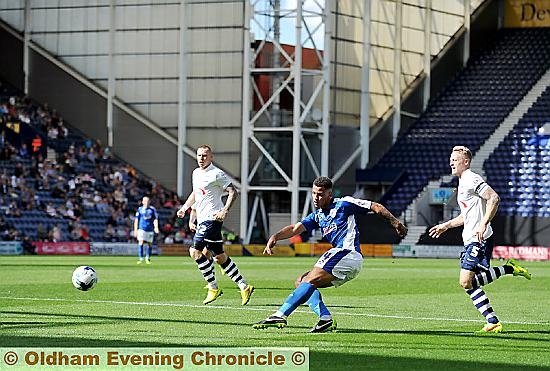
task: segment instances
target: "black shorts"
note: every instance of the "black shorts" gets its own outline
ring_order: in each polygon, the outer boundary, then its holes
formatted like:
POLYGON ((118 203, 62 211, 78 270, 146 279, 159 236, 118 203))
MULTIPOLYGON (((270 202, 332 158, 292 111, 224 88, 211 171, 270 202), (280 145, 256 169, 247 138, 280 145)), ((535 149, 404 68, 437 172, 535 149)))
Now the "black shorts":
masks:
POLYGON ((203 222, 198 225, 195 235, 193 239, 193 248, 198 250, 202 250, 206 247, 215 256, 224 253, 223 246, 223 240, 221 231, 223 223, 218 221, 207 220, 203 222))

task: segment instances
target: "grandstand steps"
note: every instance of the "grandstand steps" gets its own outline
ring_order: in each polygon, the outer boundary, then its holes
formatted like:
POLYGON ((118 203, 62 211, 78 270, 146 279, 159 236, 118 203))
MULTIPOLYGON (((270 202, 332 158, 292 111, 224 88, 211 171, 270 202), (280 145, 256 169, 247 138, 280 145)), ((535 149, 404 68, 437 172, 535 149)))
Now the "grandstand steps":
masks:
MULTIPOLYGON (((550 68, 546 72, 524 97, 474 155, 471 166, 471 170, 486 178, 483 168, 484 163, 508 134, 512 131, 514 127, 533 105, 550 84, 550 68)), ((416 196, 399 218, 410 225, 409 229, 417 226, 425 230, 426 226, 418 223, 426 224, 419 220, 416 210, 416 206, 419 200, 426 196, 429 187, 438 187, 443 183, 448 183, 452 181, 453 176, 449 175, 445 175, 436 181, 430 181, 428 185, 416 196)), ((454 213, 453 209, 450 213, 454 213)))
POLYGON ((426 231, 426 226, 408 226, 408 231, 407 235, 400 243, 400 245, 415 245, 417 244, 419 240, 421 235, 426 231))
POLYGON ((483 169, 483 164, 495 150, 499 144, 513 130, 514 126, 518 124, 519 120, 523 117, 550 84, 550 70, 549 68, 539 80, 505 119, 502 123, 480 148, 475 154, 472 160, 471 169, 485 178, 485 173, 483 169))

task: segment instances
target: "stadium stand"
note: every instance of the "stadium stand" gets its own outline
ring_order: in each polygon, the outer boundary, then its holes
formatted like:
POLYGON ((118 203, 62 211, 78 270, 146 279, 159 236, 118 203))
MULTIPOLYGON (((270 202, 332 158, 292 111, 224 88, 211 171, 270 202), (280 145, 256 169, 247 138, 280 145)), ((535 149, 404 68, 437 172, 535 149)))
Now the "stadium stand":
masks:
MULTIPOLYGON (((429 182, 449 173, 448 159, 450 151, 454 145, 467 145, 474 154, 550 66, 550 29, 506 29, 499 31, 493 42, 478 55, 471 58, 468 64, 439 96, 435 97, 421 117, 404 132, 392 147, 371 170, 358 170, 357 175, 358 182, 366 178, 374 181, 378 178, 391 179, 393 184, 382 197, 381 201, 396 215, 401 215, 410 203, 429 182)), ((514 208, 521 206, 516 203, 506 203, 508 212, 514 212, 514 208)), ((506 151, 507 142, 502 147, 502 151, 506 151)), ((533 156, 531 152, 524 152, 526 156, 533 156)))
POLYGON ((165 189, 155 181, 146 177, 131 166, 113 156, 109 149, 90 139, 86 138, 64 123, 61 116, 46 105, 38 105, 9 86, 0 82, 0 240, 20 240, 27 236, 34 240, 67 241, 90 241, 123 242, 132 241, 133 216, 143 195, 150 194, 154 205, 158 210, 162 232, 161 240, 180 242, 189 234, 186 222, 176 222, 175 213, 181 202, 176 194, 165 189))
POLYGON ((484 168, 489 182, 501 196, 501 204, 499 210, 501 214, 511 216, 516 215, 526 217, 534 216, 550 218, 550 88, 549 86, 514 128, 501 143, 485 163, 484 168))

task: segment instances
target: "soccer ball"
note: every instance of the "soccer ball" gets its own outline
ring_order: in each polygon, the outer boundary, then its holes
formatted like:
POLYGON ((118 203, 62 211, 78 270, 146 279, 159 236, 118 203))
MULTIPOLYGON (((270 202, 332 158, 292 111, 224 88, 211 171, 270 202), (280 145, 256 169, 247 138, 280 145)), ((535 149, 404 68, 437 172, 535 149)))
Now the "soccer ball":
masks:
POLYGON ((98 280, 97 273, 92 267, 88 266, 79 266, 73 271, 72 278, 72 282, 75 288, 84 291, 88 291, 94 287, 98 280))

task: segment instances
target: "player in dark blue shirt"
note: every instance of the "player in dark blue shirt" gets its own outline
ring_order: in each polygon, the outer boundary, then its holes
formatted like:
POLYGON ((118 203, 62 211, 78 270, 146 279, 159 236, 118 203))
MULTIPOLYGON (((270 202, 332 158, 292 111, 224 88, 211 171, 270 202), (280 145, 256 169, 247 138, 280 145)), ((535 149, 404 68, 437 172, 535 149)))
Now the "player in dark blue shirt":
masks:
POLYGON ((307 302, 310 307, 320 318, 316 326, 312 328, 310 332, 320 332, 335 331, 336 323, 323 301, 318 289, 333 286, 337 287, 356 277, 362 267, 362 257, 359 241, 359 232, 354 215, 366 214, 372 211, 386 218, 396 230, 399 236, 404 237, 408 229, 382 205, 372 201, 356 199, 352 197, 332 198, 332 180, 326 177, 319 177, 313 182, 312 191, 313 203, 317 210, 307 216, 300 222, 285 227, 270 237, 263 254, 272 255, 272 249, 278 241, 315 229, 320 229, 324 237, 333 247, 321 256, 311 271, 307 272, 298 279, 297 287, 288 297, 280 309, 266 319, 254 324, 253 328, 258 329, 273 327, 283 328, 287 325, 287 317, 300 305, 307 302))
POLYGON ((142 264, 143 262, 144 254, 143 244, 147 243, 148 246, 145 258, 146 264, 151 264, 150 259, 153 241, 154 237, 154 233, 159 233, 158 220, 158 215, 156 209, 152 206, 150 206, 150 197, 144 196, 142 200, 142 206, 140 206, 136 212, 134 220, 134 235, 138 241, 138 253, 139 259, 137 263, 142 264))

